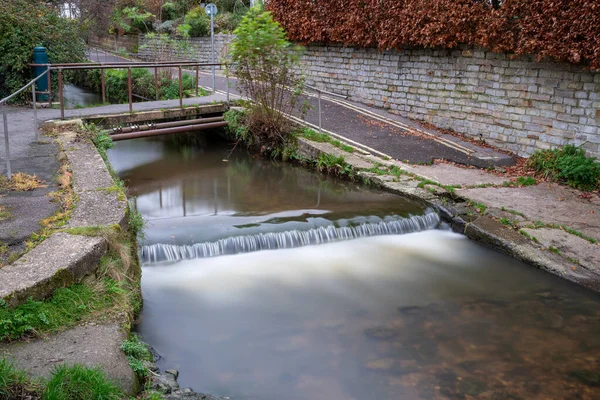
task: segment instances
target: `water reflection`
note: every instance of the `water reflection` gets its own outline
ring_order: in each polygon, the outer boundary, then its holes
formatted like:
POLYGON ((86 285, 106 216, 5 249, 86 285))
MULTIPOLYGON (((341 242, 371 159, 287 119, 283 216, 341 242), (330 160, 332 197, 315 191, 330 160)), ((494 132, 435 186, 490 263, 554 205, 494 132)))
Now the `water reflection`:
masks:
MULTIPOLYGON (((189 260, 169 265, 149 264, 143 268, 142 284, 144 303, 138 331, 161 355, 160 367, 180 370, 180 385, 237 399, 343 400, 350 399, 600 399, 600 302, 597 296, 541 271, 536 270, 447 231, 431 230, 414 234, 373 237, 316 246, 189 260)), ((426 212, 421 206, 390 195, 325 178, 299 168, 252 159, 242 152, 235 152, 227 162, 228 147, 204 146, 174 150, 164 142, 138 140, 119 143, 110 153, 111 161, 137 197, 138 207, 149 221, 146 243, 193 244, 247 233, 309 228, 327 223, 344 224, 354 219, 398 218, 426 212)))
POLYGON ((423 206, 383 192, 365 189, 355 184, 334 180, 288 164, 253 159, 243 151, 230 152, 228 146, 207 144, 197 147, 171 148, 165 141, 147 140, 119 141, 109 153, 112 165, 126 183, 132 195, 136 197, 136 206, 148 221, 145 244, 190 244, 216 240, 231 236, 250 235, 265 232, 318 228, 332 221, 341 221, 362 215, 375 217, 398 216, 408 217, 412 214, 424 214, 423 206))

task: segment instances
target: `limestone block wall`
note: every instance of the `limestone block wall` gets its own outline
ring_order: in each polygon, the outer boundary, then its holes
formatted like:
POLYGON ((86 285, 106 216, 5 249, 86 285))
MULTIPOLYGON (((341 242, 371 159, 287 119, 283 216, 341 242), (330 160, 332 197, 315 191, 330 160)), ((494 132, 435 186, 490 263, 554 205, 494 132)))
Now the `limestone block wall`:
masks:
POLYGON ((415 49, 380 52, 376 49, 350 48, 339 46, 309 45, 302 60, 302 70, 306 75, 310 84, 338 93, 350 96, 350 99, 383 108, 406 117, 428 122, 437 126, 479 138, 523 156, 531 155, 534 151, 568 143, 584 146, 588 154, 600 158, 600 73, 589 72, 580 67, 563 63, 537 62, 528 56, 510 60, 506 55, 493 53, 480 49, 437 50, 431 49, 415 49))
MULTIPOLYGON (((202 62, 211 63, 211 41, 210 37, 200 37, 185 40, 185 44, 182 46, 169 47, 167 51, 170 55, 170 59, 193 59, 202 62)), ((142 59, 152 61, 158 59, 159 51, 156 44, 140 36, 138 48, 138 57, 142 59)), ((214 38, 215 46, 215 62, 220 62, 223 57, 227 54, 227 48, 234 35, 222 34, 216 34, 214 38)))

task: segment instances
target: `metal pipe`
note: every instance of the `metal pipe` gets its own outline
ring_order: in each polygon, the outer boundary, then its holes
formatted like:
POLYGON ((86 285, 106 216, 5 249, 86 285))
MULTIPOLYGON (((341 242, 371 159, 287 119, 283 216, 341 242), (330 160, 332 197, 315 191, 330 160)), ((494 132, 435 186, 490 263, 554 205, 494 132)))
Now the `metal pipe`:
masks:
POLYGON ((47 71, 48 90, 48 103, 50 110, 52 107, 52 100, 51 77, 51 73, 50 66, 48 66, 47 71))
POLYGON ((230 86, 229 73, 229 69, 227 66, 225 70, 226 76, 226 87, 227 85, 226 94, 226 102, 229 107, 230 101, 230 86))
POLYGON ((128 90, 129 108, 129 112, 132 113, 133 113, 133 109, 132 104, 133 103, 132 96, 132 70, 130 67, 128 70, 128 90))
POLYGON ((130 139, 171 134, 181 133, 185 132, 206 130, 210 129, 221 128, 226 126, 229 124, 225 121, 217 122, 195 125, 179 127, 160 129, 153 130, 140 132, 135 132, 122 134, 112 135, 111 137, 113 141, 116 141, 130 139))
POLYGON ((182 73, 182 69, 180 65, 178 69, 179 81, 179 96, 180 108, 184 109, 183 108, 183 92, 182 73))
POLYGON ((103 69, 101 69, 101 86, 102 102, 103 104, 106 103, 106 92, 105 77, 105 73, 103 69))
POLYGON ((35 136, 35 141, 37 142, 39 138, 38 137, 37 108, 36 90, 36 86, 34 83, 32 86, 32 95, 33 113, 33 117, 35 136))
POLYGON ((318 102, 319 124, 319 132, 322 133, 322 118, 321 99, 321 91, 318 91, 318 102))
POLYGON ((9 136, 8 127, 7 106, 5 103, 3 107, 3 125, 4 129, 5 147, 5 153, 7 172, 7 178, 10 180, 12 177, 12 173, 10 159, 9 136))
POLYGON ((158 80, 158 67, 154 67, 155 88, 155 98, 158 102, 159 99, 158 80))
POLYGON ((199 68, 196 64, 195 71, 196 75, 195 78, 196 79, 195 86, 195 94, 197 98, 199 94, 199 68))
POLYGON ((61 119, 64 119, 64 108, 63 87, 63 76, 62 71, 60 68, 58 71, 58 87, 59 93, 60 111, 61 119))
MULTIPOLYGON (((140 61, 112 62, 104 62, 96 63, 98 62, 82 63, 51 63, 46 64, 30 63, 29 66, 36 67, 44 66, 43 67, 51 66, 57 69, 59 68, 68 69, 71 67, 107 67, 114 66, 124 68, 129 66, 148 67, 158 66, 163 67, 170 64, 192 66, 196 65, 203 66, 210 66, 214 64, 210 63, 204 63, 196 61, 176 61, 173 60, 169 61, 153 61, 155 62, 148 61, 144 62, 140 61)), ((221 63, 214 63, 217 67, 221 63)))
POLYGON ((204 118, 189 120, 174 121, 152 124, 135 125, 126 127, 118 128, 113 128, 111 134, 118 134, 152 130, 156 129, 169 128, 173 127, 195 125, 207 123, 217 122, 224 121, 224 117, 216 117, 204 118))

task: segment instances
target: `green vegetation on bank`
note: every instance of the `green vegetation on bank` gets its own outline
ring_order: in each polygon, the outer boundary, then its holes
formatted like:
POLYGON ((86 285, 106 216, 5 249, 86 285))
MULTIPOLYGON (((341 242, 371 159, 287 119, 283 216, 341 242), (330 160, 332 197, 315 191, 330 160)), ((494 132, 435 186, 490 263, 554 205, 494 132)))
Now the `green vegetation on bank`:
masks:
POLYGON ((109 381, 103 371, 97 368, 90 368, 79 365, 68 366, 63 364, 56 367, 48 380, 43 379, 33 380, 23 371, 18 369, 9 361, 5 359, 0 359, 0 399, 4 400, 21 399, 66 400, 88 400, 92 399, 115 400, 123 398, 124 394, 113 382, 109 381))
POLYGON ((132 334, 129 339, 123 342, 120 349, 126 354, 129 364, 132 369, 142 381, 147 380, 149 373, 145 362, 152 362, 153 358, 147 344, 141 341, 136 334, 132 334))
POLYGON ((586 157, 584 149, 570 144, 560 148, 537 151, 529 158, 527 165, 545 178, 566 183, 572 187, 584 190, 592 190, 600 188, 600 163, 594 158, 590 157, 586 157))
MULTIPOLYGON (((112 101, 118 103, 128 103, 128 69, 109 69, 105 71, 105 89, 107 97, 112 101)), ((144 68, 132 69, 132 93, 145 99, 150 100, 156 100, 156 95, 155 76, 153 72, 144 68)), ((163 68, 159 70, 158 89, 158 96, 159 100, 167 100, 178 99, 180 93, 179 80, 175 74, 175 69, 163 68)), ((96 92, 101 92, 101 77, 100 70, 84 70, 73 75, 72 80, 77 84, 96 92)), ((183 97, 191 97, 195 96, 196 81, 193 74, 182 74, 182 81, 183 97)), ((198 91, 199 96, 205 96, 209 93, 199 86, 198 91)))

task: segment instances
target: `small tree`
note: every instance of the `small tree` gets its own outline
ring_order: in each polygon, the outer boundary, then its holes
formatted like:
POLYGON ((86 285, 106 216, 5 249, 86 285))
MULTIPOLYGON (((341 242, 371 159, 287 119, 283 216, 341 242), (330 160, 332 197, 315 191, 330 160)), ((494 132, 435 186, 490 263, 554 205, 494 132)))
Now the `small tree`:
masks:
POLYGON ((235 32, 236 37, 231 44, 230 57, 233 64, 233 74, 237 77, 239 89, 252 100, 246 123, 255 143, 271 150, 281 148, 286 142, 290 127, 287 117, 295 110, 298 97, 303 89, 304 81, 299 72, 299 60, 301 49, 289 42, 282 27, 274 21, 270 12, 266 12, 260 7, 253 7, 242 20, 235 32))

